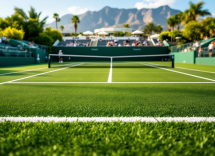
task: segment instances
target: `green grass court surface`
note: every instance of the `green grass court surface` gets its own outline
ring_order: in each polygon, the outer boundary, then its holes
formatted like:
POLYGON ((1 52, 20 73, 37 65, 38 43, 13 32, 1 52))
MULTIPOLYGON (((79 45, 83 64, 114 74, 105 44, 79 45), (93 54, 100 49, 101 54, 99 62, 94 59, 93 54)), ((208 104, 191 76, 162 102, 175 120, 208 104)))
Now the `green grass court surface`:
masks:
MULTIPOLYGON (((112 69, 109 64, 101 64, 97 63, 88 65, 77 62, 68 65, 67 63, 60 64, 62 67, 48 68, 48 64, 23 66, 9 67, 0 68, 0 117, 83 117, 215 117, 215 66, 185 64, 175 63, 176 68, 168 68, 156 66, 156 62, 141 63, 137 65, 130 62, 130 64, 113 64, 112 69)), ((101 123, 89 122, 83 123, 79 122, 75 123, 46 123, 0 122, 0 155, 113 155, 214 155, 215 137, 215 131, 214 122, 202 122, 198 123, 174 122, 143 123, 137 122, 126 123, 120 122, 105 122, 101 123)))

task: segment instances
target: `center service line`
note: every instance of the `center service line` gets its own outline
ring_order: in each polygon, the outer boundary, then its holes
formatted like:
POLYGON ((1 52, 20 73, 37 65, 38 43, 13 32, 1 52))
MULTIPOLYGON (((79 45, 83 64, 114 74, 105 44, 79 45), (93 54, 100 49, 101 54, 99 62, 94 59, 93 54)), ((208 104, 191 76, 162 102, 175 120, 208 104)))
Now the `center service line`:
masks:
POLYGON ((109 74, 108 83, 112 83, 112 57, 111 57, 110 70, 109 74))

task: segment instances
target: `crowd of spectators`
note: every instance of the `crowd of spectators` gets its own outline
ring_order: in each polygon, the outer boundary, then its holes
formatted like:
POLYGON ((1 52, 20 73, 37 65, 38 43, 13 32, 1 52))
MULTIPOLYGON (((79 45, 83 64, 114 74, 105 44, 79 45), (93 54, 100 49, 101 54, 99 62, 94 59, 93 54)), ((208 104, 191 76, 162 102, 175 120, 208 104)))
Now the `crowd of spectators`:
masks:
POLYGON ((0 43, 2 43, 7 44, 8 42, 6 37, 5 36, 1 36, 3 37, 0 37, 0 43))
MULTIPOLYGON (((121 43, 118 42, 120 41, 116 38, 113 40, 107 41, 106 47, 137 47, 148 46, 148 44, 146 40, 144 41, 143 42, 140 38, 135 41, 132 42, 129 38, 121 43)), ((103 41, 102 40, 100 37, 99 41, 103 41)))
MULTIPOLYGON (((127 39, 121 43, 119 43, 119 41, 116 37, 114 40, 110 40, 106 42, 106 47, 142 47, 149 46, 147 40, 142 40, 141 38, 134 40, 136 41, 131 41, 130 38, 127 39)), ((158 43, 154 46, 164 46, 162 42, 158 41, 158 43)), ((100 37, 99 42, 102 42, 102 38, 101 39, 100 37)))
POLYGON ((34 41, 30 42, 27 44, 32 48, 40 49, 39 48, 39 46, 34 44, 34 41))
POLYGON ((194 43, 189 45, 188 47, 183 50, 179 51, 182 52, 188 52, 193 50, 197 50, 195 49, 201 45, 201 43, 197 41, 195 42, 194 43))
MULTIPOLYGON (((66 47, 79 47, 80 44, 75 41, 71 41, 73 42, 68 43, 70 42, 67 42, 66 47)), ((90 45, 90 43, 88 41, 87 44, 84 46, 89 47, 90 45)))
MULTIPOLYGON (((208 47, 209 57, 212 57, 213 51, 215 48, 215 41, 212 41, 209 45, 208 47)), ((198 57, 201 57, 202 56, 202 52, 205 50, 200 46, 198 50, 198 57)))

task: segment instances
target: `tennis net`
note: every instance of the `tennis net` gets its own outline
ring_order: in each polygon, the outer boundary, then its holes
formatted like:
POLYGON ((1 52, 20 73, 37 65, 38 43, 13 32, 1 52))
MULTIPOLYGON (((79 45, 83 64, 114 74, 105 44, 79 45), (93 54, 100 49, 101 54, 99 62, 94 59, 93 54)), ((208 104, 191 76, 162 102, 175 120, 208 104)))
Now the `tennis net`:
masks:
POLYGON ((151 68, 155 66, 158 67, 174 68, 174 55, 167 54, 159 55, 144 55, 124 56, 102 56, 82 55, 67 55, 49 54, 49 68, 59 68, 63 67, 82 68, 129 68, 151 68))

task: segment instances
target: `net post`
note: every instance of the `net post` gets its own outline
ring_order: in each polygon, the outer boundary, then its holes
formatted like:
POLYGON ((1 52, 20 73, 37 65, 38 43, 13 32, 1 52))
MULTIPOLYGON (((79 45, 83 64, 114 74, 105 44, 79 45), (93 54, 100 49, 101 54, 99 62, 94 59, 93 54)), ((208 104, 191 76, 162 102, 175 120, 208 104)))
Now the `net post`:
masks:
POLYGON ((48 60, 48 68, 51 68, 51 62, 50 57, 51 57, 49 53, 48 60))
POLYGON ((174 53, 172 56, 172 68, 175 68, 174 59, 174 53))

